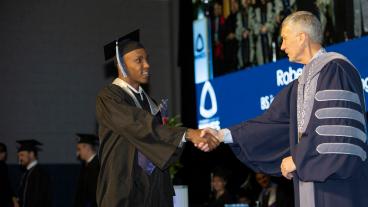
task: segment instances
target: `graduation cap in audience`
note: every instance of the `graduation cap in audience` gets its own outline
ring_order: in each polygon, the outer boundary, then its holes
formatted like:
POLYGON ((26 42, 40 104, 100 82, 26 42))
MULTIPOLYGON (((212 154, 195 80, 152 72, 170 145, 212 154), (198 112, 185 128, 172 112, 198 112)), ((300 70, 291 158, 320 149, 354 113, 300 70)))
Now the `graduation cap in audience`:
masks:
POLYGON ((127 77, 127 72, 125 64, 122 58, 124 55, 136 49, 144 48, 144 47, 139 41, 139 30, 135 30, 135 31, 129 33, 111 42, 104 46, 104 51, 105 59, 106 61, 115 57, 116 57, 117 63, 124 77, 127 77))
POLYGON ((99 140, 98 136, 97 136, 93 134, 88 134, 78 133, 76 134, 78 137, 78 143, 84 143, 89 144, 93 146, 97 146, 99 144, 99 140))
POLYGON ((30 151, 37 152, 41 150, 39 147, 40 146, 44 145, 38 141, 34 139, 30 139, 28 140, 21 140, 15 141, 18 143, 18 147, 17 148, 18 152, 23 151, 30 151))

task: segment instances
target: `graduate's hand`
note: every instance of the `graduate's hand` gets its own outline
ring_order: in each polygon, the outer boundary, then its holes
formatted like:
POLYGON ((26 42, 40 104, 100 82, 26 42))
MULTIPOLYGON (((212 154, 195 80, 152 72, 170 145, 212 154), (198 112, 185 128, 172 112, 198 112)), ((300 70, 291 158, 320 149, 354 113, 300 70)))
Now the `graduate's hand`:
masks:
POLYGON ((222 130, 218 130, 210 128, 204 128, 202 131, 201 135, 202 137, 211 136, 215 137, 220 142, 224 142, 224 134, 222 130))
POLYGON ((292 171, 293 173, 296 169, 295 163, 294 162, 291 156, 290 156, 288 157, 287 157, 282 160, 281 167, 280 166, 282 174, 285 178, 286 178, 290 180, 294 177, 293 176, 292 171))
MULTIPOLYGON (((209 145, 210 150, 212 150, 216 148, 220 145, 221 141, 219 140, 217 136, 218 136, 218 131, 214 129, 208 128, 204 129, 202 129, 201 132, 200 136, 203 138, 205 138, 207 140, 207 144, 209 145)), ((200 143, 194 146, 198 147, 197 148, 203 151, 206 151, 203 148, 204 143, 200 143)))
POLYGON ((201 143, 195 144, 195 148, 196 147, 201 150, 206 152, 218 147, 218 146, 221 142, 221 140, 217 137, 219 136, 219 132, 217 130, 209 128, 206 128, 202 130, 200 135, 201 137, 206 139, 207 141, 207 143, 199 142, 201 143), (207 150, 208 149, 210 150, 207 150))
POLYGON ((216 137, 210 135, 202 136, 202 130, 200 130, 188 129, 186 133, 186 139, 190 141, 194 144, 194 146, 201 150, 205 152, 208 152, 212 150, 217 147, 220 143, 216 138, 216 137))

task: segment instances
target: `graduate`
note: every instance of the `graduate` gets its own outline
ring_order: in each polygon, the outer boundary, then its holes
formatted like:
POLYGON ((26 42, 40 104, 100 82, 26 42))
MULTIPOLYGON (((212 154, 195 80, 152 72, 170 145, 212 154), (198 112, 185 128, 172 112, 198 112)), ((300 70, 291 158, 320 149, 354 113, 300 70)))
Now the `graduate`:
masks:
POLYGON ((47 173, 39 166, 38 161, 38 153, 40 150, 39 146, 43 144, 31 138, 30 140, 23 140, 15 141, 19 144, 18 149, 18 159, 21 166, 25 171, 22 176, 19 185, 18 198, 18 202, 20 207, 52 207, 52 195, 50 185, 50 179, 47 173))
POLYGON ((181 127, 173 128, 163 125, 159 106, 143 89, 140 85, 148 83, 150 71, 147 51, 139 41, 139 31, 137 30, 105 46, 105 60, 113 58, 118 72, 118 77, 109 85, 102 89, 97 98, 96 108, 99 127, 100 148, 99 155, 101 166, 97 189, 97 203, 99 207, 127 207, 131 206, 138 207, 159 207, 173 206, 174 191, 168 170, 168 166, 179 158, 185 141, 190 141, 194 143, 205 143, 208 151, 220 143, 214 136, 206 139, 200 137, 200 131, 181 127))
POLYGON ((77 153, 78 159, 82 161, 82 164, 78 182, 76 194, 74 206, 77 207, 97 207, 96 196, 97 181, 100 167, 98 158, 97 154, 97 150, 99 142, 98 136, 91 134, 76 134, 79 138, 77 145, 77 153))
POLYGON ((265 113, 258 117, 229 128, 218 131, 211 129, 207 129, 203 132, 214 134, 222 141, 229 143, 236 157, 253 170, 275 175, 282 175, 294 181, 295 207, 368 207, 368 175, 366 133, 365 103, 360 75, 355 67, 347 58, 340 54, 332 52, 326 52, 322 46, 322 35, 321 22, 310 12, 300 11, 290 15, 283 21, 281 32, 282 41, 281 49, 286 52, 290 61, 304 64, 302 75, 286 87, 277 95, 271 106, 265 113))

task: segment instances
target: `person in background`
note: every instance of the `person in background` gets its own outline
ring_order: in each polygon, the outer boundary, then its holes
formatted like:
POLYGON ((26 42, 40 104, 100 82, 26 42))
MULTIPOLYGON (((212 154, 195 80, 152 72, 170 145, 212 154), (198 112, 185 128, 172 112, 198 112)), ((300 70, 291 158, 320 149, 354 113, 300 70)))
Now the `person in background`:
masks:
POLYGON ((76 194, 74 206, 77 207, 97 207, 96 196, 97 181, 100 167, 98 158, 97 153, 99 141, 97 136, 92 134, 76 134, 79 138, 77 145, 77 158, 83 162, 81 167, 76 194))
POLYGON ((10 184, 8 172, 8 168, 6 163, 7 157, 7 148, 5 144, 4 143, 0 143, 0 207, 11 207, 16 206, 16 201, 14 192, 10 184))
POLYGON ((211 193, 207 207, 222 207, 226 204, 230 204, 235 203, 235 201, 234 197, 230 194, 226 188, 227 180, 227 176, 224 170, 220 169, 217 169, 213 174, 211 180, 211 185, 212 193, 211 193))
POLYGON ((211 24, 212 24, 212 36, 213 58, 213 63, 214 75, 215 77, 222 74, 224 69, 224 46, 223 44, 225 36, 224 38, 225 19, 223 15, 223 8, 222 1, 218 0, 215 0, 213 4, 213 16, 211 24))
POLYGON ((288 196, 286 193, 288 191, 284 191, 282 187, 275 183, 271 181, 271 177, 265 174, 261 173, 256 173, 256 179, 257 183, 261 186, 262 189, 260 195, 259 193, 258 202, 258 206, 261 207, 292 207, 293 205, 292 193, 291 192, 288 196))
POLYGON ((43 144, 33 139, 28 140, 20 140, 16 142, 19 144, 17 153, 18 157, 19 163, 24 170, 19 186, 18 197, 19 207, 52 207, 52 194, 50 180, 49 176, 40 166, 38 162, 38 153, 40 150, 39 146, 43 144))

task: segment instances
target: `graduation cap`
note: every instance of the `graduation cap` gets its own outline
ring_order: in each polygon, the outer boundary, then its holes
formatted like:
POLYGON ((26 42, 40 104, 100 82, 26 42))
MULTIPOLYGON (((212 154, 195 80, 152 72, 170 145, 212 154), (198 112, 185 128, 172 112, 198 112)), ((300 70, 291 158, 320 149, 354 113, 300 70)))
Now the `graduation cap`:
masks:
POLYGON ((38 141, 33 139, 28 139, 30 140, 20 140, 16 141, 18 144, 18 148, 17 146, 18 152, 23 151, 30 151, 37 152, 41 150, 38 146, 44 145, 38 141))
POLYGON ((93 134, 86 134, 78 133, 76 134, 78 137, 78 143, 84 143, 89 144, 93 146, 95 146, 99 144, 99 140, 98 136, 97 136, 93 134))
POLYGON ((132 51, 137 49, 144 48, 144 47, 139 41, 139 31, 138 29, 134 31, 119 38, 118 39, 111 42, 104 46, 104 51, 105 59, 106 61, 115 57, 116 56, 118 66, 119 66, 122 73, 124 77, 127 77, 127 72, 126 67, 123 60, 121 58, 126 54, 132 51))

